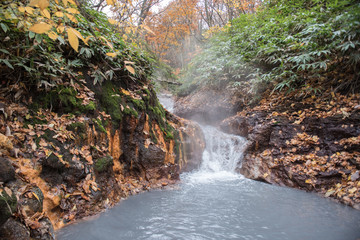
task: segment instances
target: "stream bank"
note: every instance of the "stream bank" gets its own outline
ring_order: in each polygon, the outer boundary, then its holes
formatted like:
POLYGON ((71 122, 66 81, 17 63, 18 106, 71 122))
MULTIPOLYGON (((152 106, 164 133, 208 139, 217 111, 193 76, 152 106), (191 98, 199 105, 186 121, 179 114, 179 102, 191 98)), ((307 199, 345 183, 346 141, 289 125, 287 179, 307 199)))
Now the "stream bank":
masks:
POLYGON ((260 99, 241 91, 231 91, 227 88, 209 90, 208 87, 203 87, 184 97, 178 98, 175 105, 175 114, 193 119, 199 119, 199 115, 204 116, 204 120, 218 126, 225 132, 242 136, 248 139, 248 143, 245 149, 243 163, 238 165, 237 170, 248 178, 282 186, 286 186, 319 193, 323 196, 330 198, 355 208, 360 209, 360 115, 360 94, 343 95, 339 93, 334 93, 328 90, 320 96, 311 95, 305 87, 294 91, 289 94, 269 91, 263 93, 260 99), (226 114, 216 109, 223 106, 226 114), (196 104, 201 98, 200 105, 196 104))
POLYGON ((65 227, 58 232, 58 240, 98 240, 103 239, 112 240, 127 239, 146 240, 150 239, 183 240, 214 239, 241 239, 252 240, 269 239, 286 240, 291 239, 298 240, 302 239, 353 240, 360 237, 360 212, 354 209, 320 197, 314 194, 294 189, 276 186, 248 179, 234 171, 237 165, 241 163, 246 140, 242 137, 222 132, 214 127, 201 125, 206 141, 206 146, 200 167, 195 171, 180 174, 181 182, 173 189, 156 190, 133 196, 126 200, 121 202, 112 209, 95 218, 65 227))
POLYGON ((163 188, 178 182, 180 173, 186 169, 194 168, 200 164, 204 144, 199 126, 193 122, 174 116, 162 107, 149 81, 142 79, 135 81, 120 81, 104 82, 101 87, 92 84, 92 80, 84 71, 82 80, 73 85, 65 84, 49 91, 26 92, 28 98, 22 97, 20 101, 14 101, 14 93, 7 89, 1 89, 0 147, 1 151, 0 188, 0 238, 9 240, 28 239, 55 239, 54 231, 85 217, 99 213, 131 195, 157 188, 163 188))

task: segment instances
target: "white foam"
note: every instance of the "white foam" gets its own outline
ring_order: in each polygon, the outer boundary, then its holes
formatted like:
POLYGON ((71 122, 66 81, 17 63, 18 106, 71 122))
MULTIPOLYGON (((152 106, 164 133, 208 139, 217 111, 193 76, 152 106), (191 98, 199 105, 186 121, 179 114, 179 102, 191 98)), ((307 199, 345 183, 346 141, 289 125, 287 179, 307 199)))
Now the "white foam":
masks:
POLYGON ((202 157, 202 163, 199 169, 196 171, 182 175, 182 179, 186 182, 191 184, 202 183, 207 183, 215 181, 232 181, 243 177, 235 172, 235 169, 241 161, 246 140, 241 137, 224 133, 211 126, 201 126, 205 136, 206 144, 206 148, 202 157))

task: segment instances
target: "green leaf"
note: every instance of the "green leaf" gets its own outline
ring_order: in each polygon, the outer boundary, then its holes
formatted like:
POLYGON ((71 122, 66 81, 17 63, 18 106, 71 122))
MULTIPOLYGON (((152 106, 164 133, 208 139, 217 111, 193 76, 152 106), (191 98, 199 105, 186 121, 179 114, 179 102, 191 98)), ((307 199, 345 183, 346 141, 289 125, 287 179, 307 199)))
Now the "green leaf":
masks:
POLYGON ((0 59, 0 61, 4 63, 10 68, 14 70, 14 68, 10 63, 8 60, 4 59, 0 59))
POLYGON ((9 30, 8 26, 3 23, 0 24, 1 27, 5 33, 9 30))

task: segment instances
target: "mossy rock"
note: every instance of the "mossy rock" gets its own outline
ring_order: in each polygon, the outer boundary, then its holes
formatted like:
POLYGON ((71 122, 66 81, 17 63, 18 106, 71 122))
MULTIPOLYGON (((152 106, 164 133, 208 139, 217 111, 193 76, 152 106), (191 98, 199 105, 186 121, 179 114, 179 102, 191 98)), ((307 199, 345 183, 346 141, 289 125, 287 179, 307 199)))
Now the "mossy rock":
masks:
POLYGON ((123 113, 127 115, 133 116, 137 118, 138 116, 138 112, 136 110, 129 106, 128 106, 124 108, 123 113))
POLYGON ((100 158, 95 161, 94 166, 94 170, 100 173, 106 171, 108 169, 112 166, 113 166, 113 158, 110 156, 105 156, 107 157, 100 158))
POLYGON ((75 133, 86 133, 86 124, 81 122, 75 122, 71 124, 66 127, 66 129, 75 133))
POLYGON ((17 207, 17 199, 14 193, 12 193, 10 197, 4 188, 0 188, 0 226, 4 224, 16 211, 17 207))
POLYGON ((122 99, 120 95, 116 90, 116 87, 109 81, 107 81, 103 83, 101 90, 100 91, 99 89, 97 94, 99 97, 101 107, 104 109, 106 113, 110 115, 112 120, 114 123, 114 127, 117 128, 122 120, 123 114, 122 114, 120 105, 122 104, 122 99))
POLYGON ((36 96, 34 96, 34 103, 29 108, 35 111, 40 108, 48 108, 46 109, 52 108, 56 111, 66 113, 72 113, 78 115, 82 113, 86 113, 93 112, 96 108, 96 103, 92 101, 85 105, 83 105, 82 99, 77 98, 77 91, 72 87, 67 87, 60 85, 54 89, 48 92, 38 92, 36 96))
POLYGON ((145 102, 143 100, 139 99, 131 99, 131 101, 135 107, 139 110, 144 110, 146 109, 145 102))
POLYGON ((95 126, 96 130, 102 132, 106 134, 107 132, 104 126, 103 121, 97 118, 95 119, 93 119, 93 121, 96 125, 95 126))
POLYGON ((45 119, 47 118, 43 115, 37 116, 29 116, 29 115, 25 117, 24 123, 24 127, 27 128, 28 128, 28 125, 34 125, 39 124, 41 125, 46 124, 49 122, 45 119))

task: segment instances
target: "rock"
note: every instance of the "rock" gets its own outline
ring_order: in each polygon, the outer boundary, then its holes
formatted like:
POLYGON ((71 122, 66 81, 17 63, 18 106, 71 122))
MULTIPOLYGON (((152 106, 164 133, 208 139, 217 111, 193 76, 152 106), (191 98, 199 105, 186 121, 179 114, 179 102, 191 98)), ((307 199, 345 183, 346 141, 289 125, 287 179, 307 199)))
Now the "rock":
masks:
POLYGON ((0 229, 0 238, 5 240, 30 240, 30 233, 28 229, 27 229, 25 225, 17 221, 12 218, 11 218, 7 220, 7 221, 0 229))
POLYGON ((239 116, 235 116, 235 117, 228 118, 222 121, 220 125, 221 130, 227 133, 238 135, 244 137, 248 137, 249 128, 249 124, 246 118, 244 117, 239 116))
POLYGON ((43 201, 44 197, 42 191, 37 186, 33 186, 35 187, 32 187, 26 192, 20 196, 19 204, 21 208, 22 213, 28 217, 30 217, 34 215, 34 214, 38 212, 42 212, 43 208, 43 201))
POLYGON ((55 154, 51 153, 47 158, 42 161, 42 165, 45 167, 50 167, 56 169, 61 169, 65 167, 65 164, 61 161, 60 160, 55 154))
POLYGON ((201 164, 202 160, 202 155, 205 148, 205 142, 204 135, 200 127, 197 123, 182 119, 180 121, 182 126, 180 129, 182 138, 180 144, 182 158, 179 163, 180 169, 182 172, 191 171, 198 168, 201 164))
POLYGON ((42 170, 41 175, 44 179, 52 184, 60 184, 64 181, 74 185, 79 181, 86 176, 85 171, 85 166, 83 162, 79 160, 67 160, 72 158, 71 157, 68 152, 64 152, 63 159, 59 159, 59 157, 52 153, 48 158, 42 160, 42 170))
POLYGON ((103 172, 107 170, 113 166, 113 157, 109 156, 105 156, 107 157, 100 158, 95 160, 94 165, 94 170, 100 173, 101 172, 103 172))
POLYGON ((16 211, 17 207, 17 200, 15 194, 12 192, 10 197, 9 194, 8 195, 9 190, 6 191, 5 188, 0 188, 0 226, 4 224, 16 211))
POLYGON ((272 130, 272 128, 271 124, 259 124, 261 125, 256 125, 255 127, 249 136, 249 140, 250 144, 248 146, 245 150, 245 152, 248 151, 260 151, 268 147, 272 130))
POLYGON ((175 103, 174 113, 179 116, 184 118, 191 119, 202 122, 211 123, 219 122, 228 117, 232 115, 243 106, 240 100, 238 105, 229 104, 233 101, 233 98, 238 98, 238 92, 234 91, 230 91, 224 88, 222 93, 221 91, 219 94, 219 90, 209 89, 199 91, 178 99, 175 103))
POLYGON ((48 217, 44 217, 39 221, 40 227, 41 228, 32 229, 31 232, 31 237, 35 239, 42 240, 55 240, 55 232, 52 224, 48 217))
POLYGON ((0 182, 7 182, 15 179, 15 171, 9 159, 0 157, 0 182))

